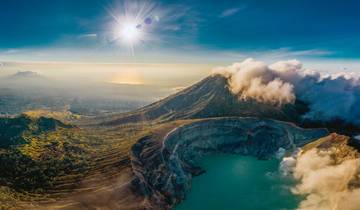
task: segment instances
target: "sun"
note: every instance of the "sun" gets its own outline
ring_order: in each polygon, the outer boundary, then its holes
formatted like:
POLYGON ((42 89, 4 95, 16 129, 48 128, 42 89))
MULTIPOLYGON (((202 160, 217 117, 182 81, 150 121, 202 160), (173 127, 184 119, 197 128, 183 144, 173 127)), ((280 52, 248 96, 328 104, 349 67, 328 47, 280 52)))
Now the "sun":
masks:
POLYGON ((141 45, 138 47, 148 46, 152 42, 160 40, 159 36, 156 32, 160 27, 159 23, 163 16, 161 10, 156 8, 156 4, 154 4, 147 2, 125 1, 121 8, 119 9, 108 10, 109 14, 114 20, 110 30, 112 31, 110 40, 110 44, 111 43, 119 44, 128 47, 134 56, 135 46, 141 45))
POLYGON ((133 45, 137 43, 141 38, 141 29, 140 31, 137 27, 137 23, 134 21, 124 21, 118 25, 117 34, 118 39, 124 44, 129 45, 133 45))

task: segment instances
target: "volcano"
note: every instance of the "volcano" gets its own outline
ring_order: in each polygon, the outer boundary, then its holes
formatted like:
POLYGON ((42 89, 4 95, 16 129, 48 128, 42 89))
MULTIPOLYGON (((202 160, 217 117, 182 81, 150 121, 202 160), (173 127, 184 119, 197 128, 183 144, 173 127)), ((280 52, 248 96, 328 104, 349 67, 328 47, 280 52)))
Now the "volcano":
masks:
POLYGON ((210 75, 197 83, 179 92, 132 112, 117 114, 103 118, 100 124, 104 126, 113 126, 130 123, 146 122, 150 121, 160 123, 168 122, 176 120, 212 118, 221 117, 255 117, 265 119, 274 119, 282 121, 291 122, 303 127, 310 128, 319 128, 326 127, 329 131, 352 136, 360 132, 359 126, 353 124, 345 121, 339 118, 335 118, 330 120, 304 118, 303 116, 310 110, 307 103, 297 98, 293 104, 275 105, 257 101, 253 99, 248 99, 244 100, 233 94, 229 88, 228 83, 226 78, 220 75, 210 75))
POLYGON ((182 119, 191 119, 238 116, 241 117, 250 117, 268 118, 292 122, 299 122, 302 116, 307 110, 306 104, 298 100, 293 104, 289 104, 282 106, 277 106, 258 102, 252 99, 246 100, 241 100, 228 89, 227 79, 219 75, 211 75, 197 83, 179 92, 169 96, 159 101, 129 113, 112 116, 110 119, 108 118, 101 124, 106 125, 115 125, 133 122, 154 121, 165 122, 182 119))

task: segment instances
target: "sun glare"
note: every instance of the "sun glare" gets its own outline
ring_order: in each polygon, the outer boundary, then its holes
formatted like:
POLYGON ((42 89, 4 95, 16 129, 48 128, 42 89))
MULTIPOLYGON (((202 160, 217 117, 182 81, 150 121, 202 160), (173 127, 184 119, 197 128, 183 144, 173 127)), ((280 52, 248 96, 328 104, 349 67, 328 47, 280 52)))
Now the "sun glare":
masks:
POLYGON ((132 70, 129 70, 119 73, 109 80, 110 83, 119 84, 136 85, 141 85, 145 83, 143 79, 139 73, 131 69, 132 70))
POLYGON ((119 39, 125 44, 133 45, 137 43, 140 40, 141 36, 141 31, 137 28, 137 24, 134 22, 128 21, 130 22, 125 22, 119 25, 119 28, 117 32, 118 34, 119 39))
POLYGON ((112 42, 120 44, 130 48, 133 55, 134 55, 135 46, 139 45, 144 46, 152 42, 159 40, 156 30, 159 26, 159 25, 163 12, 159 9, 155 7, 155 4, 147 2, 125 1, 121 8, 112 10, 109 10, 109 14, 113 17, 114 21, 114 25, 110 26, 113 33, 113 37, 111 39, 112 42))

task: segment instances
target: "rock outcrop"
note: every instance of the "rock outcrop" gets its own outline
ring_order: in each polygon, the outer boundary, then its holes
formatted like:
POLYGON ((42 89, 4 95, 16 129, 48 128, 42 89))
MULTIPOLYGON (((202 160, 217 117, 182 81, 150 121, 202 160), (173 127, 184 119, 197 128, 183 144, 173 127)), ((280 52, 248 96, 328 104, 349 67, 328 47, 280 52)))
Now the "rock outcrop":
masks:
POLYGON ((359 147, 360 143, 359 140, 344 135, 340 135, 336 133, 331 133, 331 134, 325 137, 321 138, 302 147, 302 152, 300 153, 305 153, 310 150, 315 149, 319 151, 326 152, 331 152, 331 157, 334 161, 334 164, 336 164, 346 161, 344 160, 360 158, 359 147))
POLYGON ((297 127, 293 124, 272 120, 267 120, 255 118, 237 118, 216 118, 203 120, 195 122, 176 128, 164 136, 160 139, 152 136, 148 136, 141 139, 133 146, 131 154, 131 160, 133 172, 135 176, 133 183, 134 188, 145 197, 144 208, 151 209, 169 209, 179 202, 184 199, 186 192, 190 189, 192 176, 202 173, 203 171, 197 164, 198 160, 205 155, 217 153, 230 153, 242 155, 249 155, 264 159, 271 157, 279 148, 290 149, 307 144, 313 140, 324 136, 328 134, 327 129, 304 129, 297 127))

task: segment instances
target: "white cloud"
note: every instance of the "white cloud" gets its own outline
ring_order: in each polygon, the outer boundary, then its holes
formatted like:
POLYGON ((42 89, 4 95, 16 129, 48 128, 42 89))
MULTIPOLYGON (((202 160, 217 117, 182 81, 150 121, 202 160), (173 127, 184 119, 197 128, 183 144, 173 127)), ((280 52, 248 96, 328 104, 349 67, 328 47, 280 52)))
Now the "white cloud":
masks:
POLYGON ((333 74, 324 74, 311 70, 303 68, 302 63, 296 60, 280 61, 270 65, 264 63, 253 59, 247 59, 240 63, 234 63, 233 65, 225 67, 218 67, 213 70, 213 73, 222 75, 228 79, 228 83, 231 91, 243 100, 254 99, 260 102, 278 105, 281 105, 294 102, 296 98, 308 103, 310 110, 304 117, 316 120, 321 120, 325 121, 339 118, 354 124, 360 125, 360 108, 358 105, 360 102, 360 82, 359 77, 352 74, 341 73, 333 74))
POLYGON ((78 36, 78 38, 83 39, 89 39, 96 38, 99 36, 95 33, 90 33, 88 34, 83 34, 78 36))
POLYGON ((236 7, 227 9, 221 12, 221 14, 219 14, 219 17, 222 18, 228 17, 234 15, 240 11, 246 8, 245 6, 240 6, 242 7, 236 7))
POLYGON ((293 90, 293 86, 289 83, 283 81, 278 77, 274 73, 265 63, 257 61, 253 59, 247 59, 240 63, 234 63, 233 65, 226 67, 219 67, 214 69, 214 74, 221 74, 227 78, 228 78, 229 86, 231 90, 234 94, 239 96, 240 99, 245 100, 250 99, 254 99, 261 102, 268 103, 276 105, 281 105, 289 103, 293 103, 295 100, 295 96, 293 90))
POLYGON ((26 51, 23 49, 8 49, 0 52, 2 53, 0 54, 10 54, 8 55, 12 54, 16 54, 26 51))
POLYGON ((266 54, 266 55, 275 59, 278 58, 290 57, 309 56, 324 56, 333 54, 334 52, 328 50, 320 49, 314 49, 296 50, 289 47, 283 47, 285 48, 281 48, 267 51, 266 54))
POLYGON ((197 58, 198 60, 207 58, 206 62, 210 62, 215 63, 215 61, 223 63, 226 62, 232 62, 238 60, 242 60, 250 57, 261 60, 267 62, 274 62, 280 60, 290 60, 295 58, 304 60, 308 66, 318 69, 325 69, 330 72, 339 71, 348 71, 360 67, 359 61, 326 59, 321 57, 329 55, 333 55, 337 52, 327 50, 325 49, 315 48, 299 50, 288 47, 274 49, 254 50, 213 50, 205 49, 198 47, 197 51, 200 58, 197 58), (348 67, 346 69, 343 67, 348 67))

